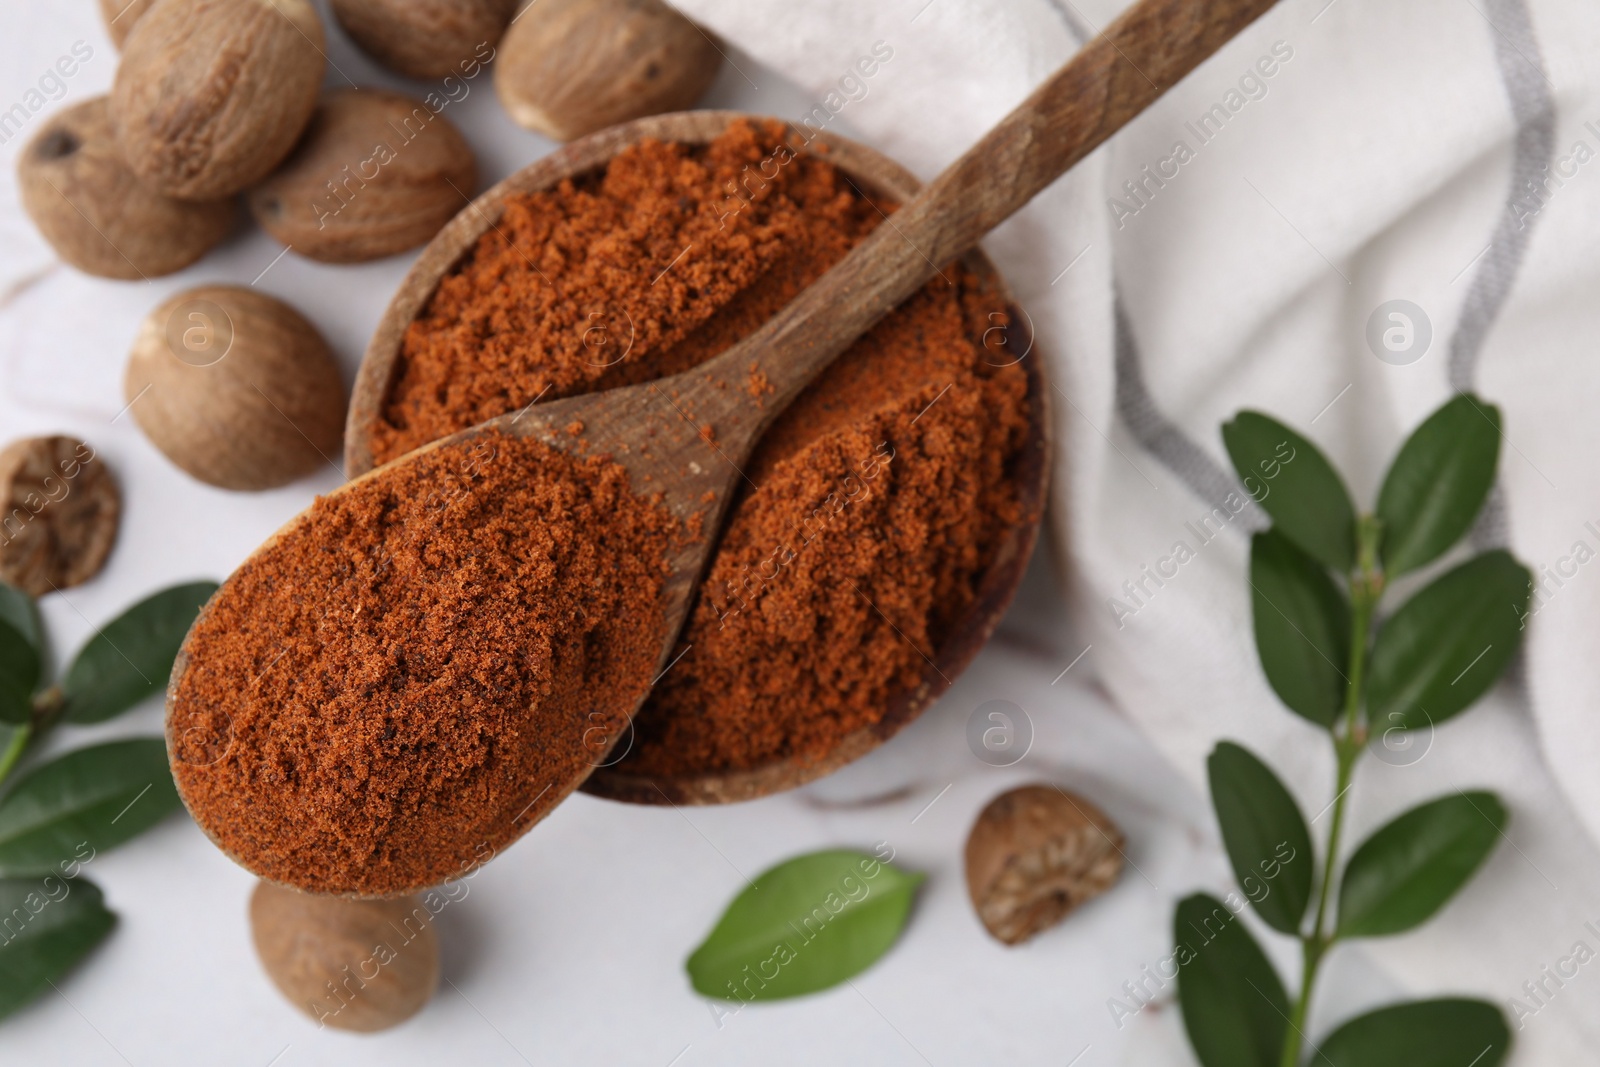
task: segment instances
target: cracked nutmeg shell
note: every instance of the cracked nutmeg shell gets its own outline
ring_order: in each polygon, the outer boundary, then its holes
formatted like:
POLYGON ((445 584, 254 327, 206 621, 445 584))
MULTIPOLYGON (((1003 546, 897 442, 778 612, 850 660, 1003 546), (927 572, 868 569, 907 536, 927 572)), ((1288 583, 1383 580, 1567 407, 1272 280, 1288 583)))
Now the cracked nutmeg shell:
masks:
POLYGON ((691 108, 716 77, 723 56, 712 36, 662 0, 539 0, 515 19, 502 41, 494 73, 496 91, 511 117, 522 126, 565 142, 625 120, 691 108))
POLYGON ((324 1026, 370 1033, 395 1026, 419 1012, 436 990, 440 975, 438 937, 424 895, 364 900, 317 895, 260 881, 250 900, 250 917, 254 946, 265 971, 290 1002, 324 1026))
POLYGON ((1123 865, 1123 835, 1104 813, 1088 801, 1048 784, 1022 786, 997 796, 982 810, 969 835, 965 851, 966 880, 973 905, 989 934, 1012 946, 1061 921, 1080 904, 1105 891, 1117 880, 1123 865))
POLYGON ((390 69, 413 78, 436 79, 452 75, 467 79, 475 77, 482 63, 490 61, 519 0, 331 0, 335 18, 361 49, 390 69))
POLYGON ((322 24, 309 0, 161 0, 139 18, 127 39, 110 98, 110 118, 124 159, 142 182, 167 195, 186 200, 212 200, 236 194, 268 175, 292 150, 316 107, 324 69, 322 24))
POLYGON ((36 597, 85 582, 101 570, 117 537, 121 505, 118 486, 91 446, 79 439, 60 435, 16 440, 0 452, 0 578, 36 597))
POLYGON ((105 97, 97 97, 55 114, 23 151, 17 167, 22 204, 40 232, 66 263, 96 276, 134 281, 169 274, 192 264, 229 236, 237 214, 232 199, 196 202, 175 199, 147 187, 129 170, 113 137, 105 97))
POLYGON ((335 91, 319 107, 301 143, 283 166, 248 195, 251 214, 268 233, 301 255, 324 262, 353 263, 389 256, 427 242, 470 201, 478 177, 472 149, 450 121, 418 100, 377 89, 335 91))
POLYGON ((345 410, 343 381, 327 345, 314 326, 288 304, 252 289, 229 286, 205 286, 174 295, 145 317, 129 356, 124 377, 124 398, 145 436, 177 466, 201 481, 229 490, 263 490, 286 484, 330 462, 340 451, 345 410))

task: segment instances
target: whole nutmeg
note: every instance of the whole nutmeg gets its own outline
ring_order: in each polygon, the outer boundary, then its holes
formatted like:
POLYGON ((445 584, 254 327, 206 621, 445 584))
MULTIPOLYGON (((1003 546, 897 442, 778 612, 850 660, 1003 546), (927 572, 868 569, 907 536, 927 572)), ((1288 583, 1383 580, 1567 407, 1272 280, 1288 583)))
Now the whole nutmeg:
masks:
POLYGON ((84 583, 102 569, 116 539, 120 517, 120 495, 112 476, 87 443, 64 435, 15 440, 0 452, 0 578, 34 596, 84 583))
POLYGON ((452 75, 470 78, 477 74, 477 65, 489 61, 516 7, 518 0, 332 0, 333 15, 358 46, 388 68, 413 78, 434 79, 452 75))
POLYGON ((421 1010, 436 989, 440 976, 438 941, 432 914, 420 896, 375 900, 356 900, 316 895, 259 882, 249 904, 254 946, 266 973, 290 1002, 322 1025, 367 1033, 396 1026, 421 1010))
POLYGON ((251 212, 265 231, 300 254, 326 262, 358 262, 390 255, 426 242, 468 202, 476 183, 476 165, 470 146, 451 123, 419 101, 378 89, 337 91, 323 100, 298 148, 283 167, 248 195, 251 212))
POLYGON ((517 123, 558 140, 569 140, 622 121, 691 107, 715 78, 723 56, 711 36, 661 0, 540 0, 519 16, 504 36, 495 73, 495 86, 502 103, 517 123))
POLYGON ((211 285, 176 294, 144 319, 125 370, 124 392, 131 411, 147 438, 180 468, 203 482, 226 489, 261 490, 286 484, 331 461, 339 451, 344 417, 344 393, 342 379, 326 344, 315 328, 288 304, 250 289, 211 285))
POLYGON ((989 933, 1006 944, 1016 944, 1057 923, 1081 903, 1105 891, 1117 880, 1123 866, 1123 836, 1107 816, 1091 803, 1051 785, 1027 785, 999 795, 984 808, 970 832, 965 849, 966 882, 974 908, 989 933))
POLYGON ((197 261, 231 233, 237 211, 232 200, 197 202, 178 200, 152 190, 139 181, 123 161, 110 127, 106 97, 97 97, 55 114, 25 148, 17 166, 22 203, 40 232, 65 261, 87 273, 103 277, 130 280, 170 274, 197 261))
POLYGON ((116 48, 122 48, 133 26, 153 4, 156 0, 99 0, 100 8, 108 31, 116 48))
POLYGON ((309 0, 161 0, 140 18, 128 37, 111 96, 110 115, 122 153, 139 180, 170 196, 193 200, 214 199, 238 193, 269 174, 293 148, 316 106, 324 67, 322 26, 309 0))

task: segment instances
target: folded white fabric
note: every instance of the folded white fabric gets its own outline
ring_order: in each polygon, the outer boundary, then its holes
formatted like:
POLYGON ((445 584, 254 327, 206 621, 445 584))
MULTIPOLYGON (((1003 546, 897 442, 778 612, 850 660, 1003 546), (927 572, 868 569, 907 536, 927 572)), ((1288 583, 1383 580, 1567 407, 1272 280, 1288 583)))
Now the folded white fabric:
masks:
MULTIPOLYGON (((988 246, 1031 316, 1054 379, 1059 451, 1052 520, 1087 658, 1115 701, 1186 775, 1202 783, 1204 757, 1219 738, 1237 738, 1287 773, 1309 818, 1332 798, 1327 742, 1275 701, 1254 655, 1244 571, 1254 508, 1196 532, 1233 485, 1217 427, 1241 407, 1260 408, 1307 432, 1349 475, 1356 498, 1370 507, 1381 473, 1406 432, 1457 388, 1474 388, 1505 413, 1499 493, 1475 539, 1507 544, 1539 577, 1519 678, 1403 755, 1366 759, 1358 772, 1351 841, 1410 804, 1464 787, 1495 788, 1513 810, 1507 839, 1464 893, 1420 933, 1343 949, 1328 973, 1326 1001, 1361 1005, 1363 963, 1417 995, 1466 992, 1500 1002, 1518 1029, 1514 1063, 1579 1063, 1600 1037, 1600 977, 1573 963, 1576 943, 1600 950, 1600 814, 1600 573, 1600 472, 1596 467, 1600 259, 1593 252, 1600 211, 1600 7, 1573 0, 1285 0, 989 240, 988 246), (1141 577, 1181 541, 1193 555, 1159 585, 1141 577), (1391 351, 1368 341, 1392 327, 1391 351)), ((927 177, 949 162, 1114 15, 1116 4, 1065 0, 752 3, 747 0, 683 0, 683 8, 814 93, 825 112, 927 177), (891 51, 869 79, 855 73, 858 58, 891 51)))

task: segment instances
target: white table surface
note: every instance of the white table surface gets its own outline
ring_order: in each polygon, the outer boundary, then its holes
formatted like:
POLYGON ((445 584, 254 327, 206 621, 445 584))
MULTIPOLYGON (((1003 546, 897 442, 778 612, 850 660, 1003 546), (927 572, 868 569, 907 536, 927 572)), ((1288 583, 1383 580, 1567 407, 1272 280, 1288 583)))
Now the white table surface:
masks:
MULTIPOLYGON (((468 896, 440 913, 445 982, 429 1008, 403 1027, 371 1037, 318 1029, 281 998, 255 962, 244 912, 254 878, 222 857, 184 816, 95 861, 89 872, 121 919, 113 935, 52 993, 0 1024, 0 1064, 220 1064, 254 1067, 360 1063, 607 1064, 1075 1064, 1184 1062, 1170 997, 1118 1028, 1106 1002, 1167 952, 1172 901, 1200 886, 1225 890, 1228 878, 1207 808, 1092 687, 1093 656, 1053 683, 1083 647, 1072 638, 1048 565, 1038 559, 999 636, 940 702, 887 747, 828 779, 787 795, 715 810, 630 807, 579 795, 473 879, 468 896), (852 984, 799 1000, 749 1007, 722 1024, 688 984, 681 964, 749 875, 807 849, 892 845, 899 864, 929 875, 900 943, 852 984), (988 938, 972 914, 962 881, 960 851, 976 810, 1004 788, 1044 778, 1095 799, 1127 832, 1130 864, 1119 885, 1056 929, 1012 950, 988 938), (974 708, 998 698, 1024 707, 1037 733, 1029 754, 1013 768, 989 768, 968 751, 964 731, 974 708)), ((172 292, 206 282, 253 283, 301 308, 327 336, 349 381, 367 338, 413 256, 342 268, 306 262, 250 228, 182 274, 145 283, 101 281, 57 264, 18 206, 15 157, 49 111, 108 90, 117 60, 92 0, 0 7, 0 109, 23 97, 55 59, 83 40, 95 54, 0 156, 0 438, 64 431, 90 440, 114 470, 126 499, 120 540, 106 570, 89 584, 46 599, 41 607, 58 662, 132 600, 178 580, 225 576, 261 539, 342 477, 332 466, 286 489, 257 494, 223 493, 190 480, 148 444, 122 409, 121 367, 141 316, 172 292)), ((554 147, 507 120, 483 75, 447 114, 473 142, 486 186, 554 147)), ((767 71, 758 92, 728 68, 703 103, 798 116, 810 103, 767 71)), ((330 88, 351 82, 422 94, 428 87, 389 75, 354 49, 329 19, 330 88)), ((159 730, 161 709, 157 700, 104 728, 57 732, 51 748, 159 730)))

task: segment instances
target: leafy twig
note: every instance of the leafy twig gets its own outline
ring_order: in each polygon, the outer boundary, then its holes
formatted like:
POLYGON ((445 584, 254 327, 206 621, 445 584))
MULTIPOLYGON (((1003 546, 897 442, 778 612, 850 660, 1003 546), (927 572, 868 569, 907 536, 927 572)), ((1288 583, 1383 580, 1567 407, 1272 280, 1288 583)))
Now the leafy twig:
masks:
MULTIPOLYGON (((1378 720, 1391 731, 1431 729, 1476 701, 1496 681, 1516 649, 1531 588, 1530 572, 1503 551, 1486 552, 1443 574, 1373 627, 1390 577, 1435 562, 1464 536, 1488 495, 1499 453, 1499 412, 1465 393, 1435 412, 1405 443, 1386 476, 1374 514, 1358 514, 1338 474, 1311 442, 1266 415, 1245 411, 1222 429, 1225 443, 1241 478, 1274 521, 1252 544, 1251 569, 1256 642, 1266 678, 1287 707, 1326 730, 1336 763, 1335 793, 1320 877, 1313 886, 1308 830, 1297 804, 1272 771, 1239 745, 1221 742, 1208 764, 1214 803, 1234 874, 1264 922, 1302 943, 1301 983, 1291 1009, 1281 982, 1250 934, 1237 924, 1194 948, 1183 940, 1198 919, 1228 912, 1202 893, 1180 903, 1175 924, 1180 941, 1179 994, 1190 1039, 1204 1067, 1299 1067, 1316 980, 1331 949, 1344 938, 1393 934, 1414 928, 1437 912, 1487 858, 1501 833, 1506 809, 1491 793, 1448 796, 1403 813, 1363 842, 1339 869, 1341 842, 1356 765, 1378 720), (1316 907, 1308 929, 1303 923, 1314 892, 1316 907)), ((1398 1004, 1348 1021, 1320 1042, 1315 1060, 1337 1067, 1411 1067, 1425 1051, 1435 1061, 1496 1067, 1511 1043, 1504 1017, 1494 1005, 1460 998, 1398 1004)))
POLYGON ((0 583, 0 724, 12 728, 0 758, 0 914, 9 915, 0 943, 6 951, 4 980, 0 982, 0 1017, 50 987, 114 927, 114 915, 104 908, 100 891, 81 876, 83 868, 101 852, 140 834, 180 807, 162 738, 133 739, 79 748, 47 762, 33 764, 26 757, 58 723, 82 724, 106 720, 132 708, 162 689, 185 633, 216 584, 207 582, 170 588, 141 601, 102 628, 74 657, 61 683, 45 686, 44 644, 35 605, 21 590, 0 583))

